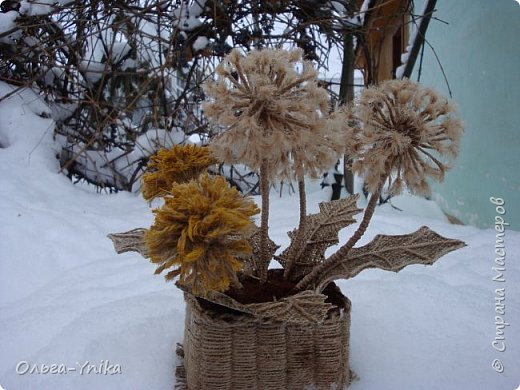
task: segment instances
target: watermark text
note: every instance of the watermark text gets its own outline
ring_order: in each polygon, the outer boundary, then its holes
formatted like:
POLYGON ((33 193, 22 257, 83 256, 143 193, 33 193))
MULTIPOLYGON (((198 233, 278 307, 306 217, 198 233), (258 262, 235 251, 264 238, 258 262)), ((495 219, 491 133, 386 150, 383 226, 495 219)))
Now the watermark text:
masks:
POLYGON ((107 360, 102 360, 98 363, 92 363, 88 361, 82 362, 77 362, 71 366, 64 363, 32 363, 24 360, 17 363, 15 370, 18 375, 44 375, 48 374, 53 375, 61 375, 73 373, 81 375, 107 375, 122 374, 122 370, 120 365, 111 363, 107 360))
MULTIPOLYGON (((492 281, 499 284, 494 291, 494 309, 495 313, 494 317, 495 333, 494 338, 491 343, 491 345, 495 351, 502 353, 506 351, 506 343, 505 330, 510 324, 505 320, 506 310, 506 246, 505 241, 506 227, 510 225, 505 219, 506 212, 504 199, 499 197, 491 197, 490 201, 495 207, 494 228, 496 232, 494 248, 494 260, 492 268, 493 274, 492 281)), ((492 367, 496 372, 501 373, 505 370, 501 358, 495 358, 492 362, 492 367)))

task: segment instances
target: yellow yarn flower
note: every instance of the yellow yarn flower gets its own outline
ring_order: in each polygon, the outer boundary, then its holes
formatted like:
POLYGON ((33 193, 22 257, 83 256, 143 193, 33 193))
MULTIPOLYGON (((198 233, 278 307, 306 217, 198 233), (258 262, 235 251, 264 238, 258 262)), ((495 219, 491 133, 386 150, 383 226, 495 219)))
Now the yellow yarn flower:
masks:
POLYGON ((353 170, 365 178, 367 189, 374 194, 385 180, 389 180, 389 190, 393 195, 401 192, 403 183, 413 193, 426 195, 430 193, 430 187, 426 179, 430 177, 440 182, 444 179, 444 172, 449 169, 451 160, 458 154, 459 141, 463 131, 462 123, 455 115, 455 109, 449 102, 434 91, 409 80, 389 80, 377 86, 366 89, 361 93, 356 105, 352 108, 352 112, 345 110, 345 117, 355 124, 348 131, 347 153, 354 159, 353 170))
POLYGON ((151 157, 147 167, 147 171, 143 176, 142 194, 145 200, 150 201, 154 198, 164 196, 170 192, 173 184, 186 182, 197 177, 211 165, 216 163, 216 160, 212 157, 208 148, 194 145, 175 145, 170 149, 160 149, 156 154, 151 157))
POLYGON ((324 119, 328 111, 328 93, 317 85, 317 72, 310 64, 302 60, 302 50, 282 50, 264 49, 251 51, 247 56, 242 56, 238 50, 233 50, 216 69, 217 80, 206 85, 205 90, 208 96, 215 100, 204 105, 205 114, 210 121, 224 128, 224 132, 214 139, 210 145, 213 153, 221 161, 229 163, 243 163, 258 171, 263 163, 267 180, 301 178, 306 174, 316 176, 333 165, 342 149, 338 135, 331 132, 324 119), (296 70, 297 65, 302 71, 296 70))
POLYGON ((155 221, 144 237, 151 261, 159 265, 156 271, 157 275, 168 268, 177 267, 166 274, 167 281, 179 275, 179 283, 191 287, 194 294, 203 294, 210 290, 225 291, 231 283, 238 282, 236 274, 242 267, 241 259, 251 254, 252 250, 245 237, 253 231, 255 227, 251 217, 260 211, 251 199, 243 197, 236 189, 230 187, 223 177, 210 178, 207 174, 203 174, 196 180, 173 186, 170 195, 164 198, 164 205, 154 211, 155 221))

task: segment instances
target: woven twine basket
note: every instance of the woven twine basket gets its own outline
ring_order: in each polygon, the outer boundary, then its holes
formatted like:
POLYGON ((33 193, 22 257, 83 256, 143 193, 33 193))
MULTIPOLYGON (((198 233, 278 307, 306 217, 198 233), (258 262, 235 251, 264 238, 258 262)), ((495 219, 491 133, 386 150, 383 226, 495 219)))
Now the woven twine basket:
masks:
POLYGON ((308 291, 289 301, 285 306, 280 302, 273 302, 257 305, 260 315, 253 315, 234 310, 215 310, 216 305, 185 292, 186 310, 184 344, 177 351, 183 362, 177 369, 177 388, 191 390, 248 389, 270 390, 305 389, 344 389, 350 382, 349 353, 350 302, 335 285, 340 297, 342 308, 315 298, 325 296, 308 291), (318 323, 312 313, 326 313, 318 323), (280 313, 282 309, 283 315, 275 314, 280 320, 271 317, 274 311, 280 313), (291 310, 300 315, 290 315, 291 310))

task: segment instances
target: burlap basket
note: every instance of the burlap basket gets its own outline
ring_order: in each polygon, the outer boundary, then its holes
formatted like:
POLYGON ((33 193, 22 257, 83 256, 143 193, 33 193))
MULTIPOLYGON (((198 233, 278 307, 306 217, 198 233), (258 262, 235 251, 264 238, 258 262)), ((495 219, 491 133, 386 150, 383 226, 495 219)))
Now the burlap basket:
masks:
MULTIPOLYGON (((322 301, 322 305, 327 309, 323 320, 317 322, 314 316, 299 316, 295 322, 290 320, 281 321, 261 315, 253 315, 230 309, 221 310, 217 305, 185 293, 186 311, 184 343, 180 352, 183 362, 177 371, 177 388, 190 390, 249 389, 271 390, 302 389, 342 389, 348 385, 350 380, 349 355, 350 301, 339 292, 341 307, 322 301), (300 320, 308 317, 308 321, 300 320)), ((301 303, 296 305, 296 311, 303 313, 306 309, 301 303)), ((266 305, 280 306, 281 302, 273 302, 266 305)), ((262 313, 269 312, 263 306, 262 313)), ((304 296, 316 295, 311 293, 304 296)), ((316 309, 316 302, 312 303, 316 309)))

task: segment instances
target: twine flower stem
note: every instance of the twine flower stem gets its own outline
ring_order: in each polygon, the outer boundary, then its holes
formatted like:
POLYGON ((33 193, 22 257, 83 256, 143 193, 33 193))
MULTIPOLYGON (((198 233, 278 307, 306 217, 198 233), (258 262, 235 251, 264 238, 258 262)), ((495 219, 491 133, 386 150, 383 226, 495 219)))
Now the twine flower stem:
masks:
POLYGON ((372 193, 361 222, 353 236, 349 239, 347 243, 340 248, 336 253, 317 266, 308 274, 295 286, 295 290, 301 290, 305 289, 321 275, 322 273, 331 268, 341 261, 345 259, 349 252, 364 234, 374 213, 383 185, 386 182, 387 176, 382 181, 376 192, 372 193))
POLYGON ((305 233, 306 215, 306 201, 305 184, 304 179, 300 179, 298 183, 299 196, 300 210, 300 215, 299 224, 294 242, 291 246, 291 251, 288 256, 284 271, 284 278, 286 281, 289 277, 298 256, 298 251, 304 247, 302 240, 303 241, 305 233))
POLYGON ((257 270, 261 283, 265 283, 267 280, 267 272, 270 261, 270 256, 268 248, 268 242, 269 238, 268 233, 269 207, 269 184, 267 172, 267 161, 263 160, 260 166, 260 188, 262 203, 261 211, 260 240, 260 258, 258 270, 257 270))

